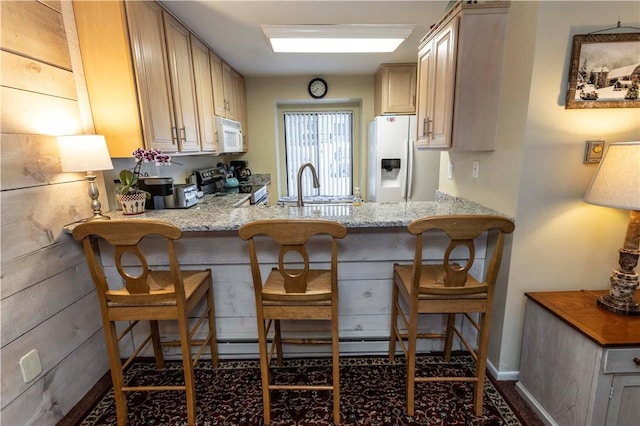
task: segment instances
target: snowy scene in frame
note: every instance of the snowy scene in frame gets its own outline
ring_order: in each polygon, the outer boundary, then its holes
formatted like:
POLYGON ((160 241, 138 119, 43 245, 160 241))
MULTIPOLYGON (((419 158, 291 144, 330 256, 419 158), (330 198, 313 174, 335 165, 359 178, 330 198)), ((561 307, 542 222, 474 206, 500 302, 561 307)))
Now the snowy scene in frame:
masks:
POLYGON ((570 71, 565 109, 594 108, 640 108, 639 88, 640 84, 640 33, 622 33, 620 34, 602 34, 574 35, 571 56, 570 71))

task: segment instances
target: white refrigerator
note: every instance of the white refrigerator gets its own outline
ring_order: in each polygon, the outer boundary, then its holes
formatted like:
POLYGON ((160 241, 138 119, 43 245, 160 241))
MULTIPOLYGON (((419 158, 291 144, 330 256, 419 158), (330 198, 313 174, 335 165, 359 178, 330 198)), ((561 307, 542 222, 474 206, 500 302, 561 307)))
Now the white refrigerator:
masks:
POLYGON ((386 115, 377 117, 368 125, 368 144, 367 201, 374 202, 433 201, 438 187, 440 160, 440 151, 415 149, 416 127, 416 115, 386 115))

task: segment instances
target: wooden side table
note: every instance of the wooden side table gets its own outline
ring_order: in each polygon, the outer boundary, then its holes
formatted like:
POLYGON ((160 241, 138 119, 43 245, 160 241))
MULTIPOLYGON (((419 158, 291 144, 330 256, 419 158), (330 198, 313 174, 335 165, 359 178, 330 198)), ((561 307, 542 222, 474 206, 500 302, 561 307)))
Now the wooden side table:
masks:
POLYGON ((519 380, 516 387, 521 395, 539 415, 551 424, 566 425, 636 425, 640 419, 640 317, 619 315, 597 307, 596 299, 607 291, 576 291, 544 292, 526 293, 527 301, 519 380))

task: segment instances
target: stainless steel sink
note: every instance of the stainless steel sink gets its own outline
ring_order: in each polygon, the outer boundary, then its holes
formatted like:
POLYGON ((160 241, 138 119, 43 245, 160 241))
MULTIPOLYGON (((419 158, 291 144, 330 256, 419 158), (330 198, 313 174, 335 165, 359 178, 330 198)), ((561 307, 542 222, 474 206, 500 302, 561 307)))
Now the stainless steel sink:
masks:
MULTIPOLYGON (((303 199, 305 206, 310 205, 328 205, 326 204, 335 205, 348 205, 352 204, 353 200, 353 195, 347 195, 345 196, 309 196, 303 197, 303 199)), ((297 196, 285 196, 279 198, 278 202, 288 206, 297 204, 297 196)))
POLYGON ((332 218, 339 217, 346 217, 351 215, 353 211, 353 205, 345 203, 340 204, 324 203, 315 204, 311 203, 302 207, 293 206, 289 205, 290 214, 302 217, 332 218))

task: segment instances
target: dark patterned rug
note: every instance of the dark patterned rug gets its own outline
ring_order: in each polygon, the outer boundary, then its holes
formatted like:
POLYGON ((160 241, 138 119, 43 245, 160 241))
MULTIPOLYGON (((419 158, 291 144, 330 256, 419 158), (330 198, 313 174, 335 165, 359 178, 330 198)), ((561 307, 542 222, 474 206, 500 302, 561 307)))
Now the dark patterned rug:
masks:
MULTIPOLYGON (((391 362, 385 357, 368 357, 354 358, 342 357, 341 362, 341 413, 343 425, 521 425, 520 421, 490 381, 486 380, 484 386, 485 394, 482 418, 472 415, 472 384, 459 382, 424 383, 416 385, 415 417, 406 416, 405 379, 405 360, 402 356, 391 362)), ((259 362, 224 360, 217 370, 208 362, 200 362, 196 369, 197 421, 199 426, 222 425, 262 425, 262 401, 259 362)), ((332 392, 304 391, 272 391, 272 425, 330 425, 332 416, 332 392)), ((166 391, 162 392, 136 392, 128 394, 129 425, 186 425, 186 400, 183 392, 166 391)), ((328 383, 332 374, 329 359, 286 359, 283 368, 272 367, 272 376, 276 383, 290 383, 303 382, 328 383)), ((165 370, 157 370, 152 362, 135 362, 127 369, 126 378, 129 385, 168 384, 183 383, 181 362, 168 362, 165 370)), ((438 356, 422 356, 418 358, 417 367, 423 375, 472 375, 471 356, 458 354, 447 364, 438 356)), ((80 425, 116 425, 116 420, 113 393, 111 389, 84 418, 80 425)))

